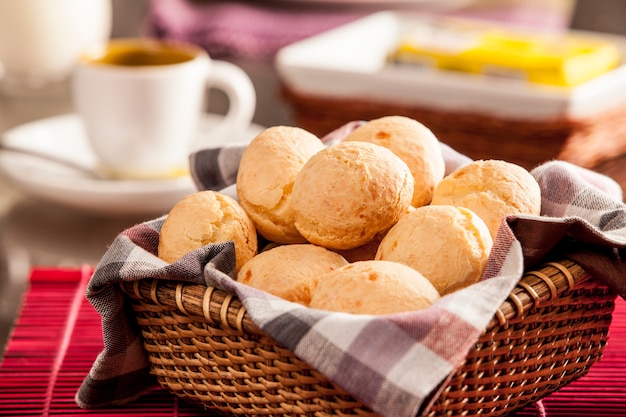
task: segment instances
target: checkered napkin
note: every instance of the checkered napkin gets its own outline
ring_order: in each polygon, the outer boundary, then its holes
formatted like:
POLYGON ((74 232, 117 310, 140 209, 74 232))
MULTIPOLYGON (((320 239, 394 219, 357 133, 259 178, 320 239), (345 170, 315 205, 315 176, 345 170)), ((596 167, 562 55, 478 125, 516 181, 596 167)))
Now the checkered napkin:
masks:
MULTIPOLYGON (((543 217, 513 216, 503 220, 482 281, 469 287, 446 296, 427 309, 386 316, 370 316, 318 311, 285 301, 234 281, 234 248, 232 242, 207 246, 192 252, 177 262, 168 265, 157 257, 159 230, 165 217, 152 220, 123 231, 114 241, 98 265, 87 289, 87 297, 102 316, 104 347, 76 395, 77 404, 84 408, 101 407, 131 401, 154 383, 148 372, 149 364, 128 303, 117 287, 118 282, 147 278, 169 278, 219 287, 238 296, 257 325, 276 340, 379 414, 389 417, 409 417, 423 411, 429 396, 445 378, 461 364, 474 343, 521 276, 524 269, 531 267, 549 252, 561 251, 612 287, 622 298, 626 293, 626 209, 619 186, 609 178, 564 162, 554 161, 538 167, 531 172, 540 184, 543 195, 543 217)), ((192 156, 191 165, 198 187, 219 189, 233 180, 241 148, 206 149, 192 156)), ((442 144, 450 171, 468 162, 466 158, 442 144)))

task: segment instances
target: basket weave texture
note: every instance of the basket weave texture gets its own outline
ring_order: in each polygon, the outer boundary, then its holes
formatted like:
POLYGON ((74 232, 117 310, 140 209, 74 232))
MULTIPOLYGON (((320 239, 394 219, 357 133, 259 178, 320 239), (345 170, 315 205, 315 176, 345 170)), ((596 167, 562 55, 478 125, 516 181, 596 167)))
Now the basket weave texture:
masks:
POLYGON ((503 159, 530 169, 543 162, 554 159, 561 159, 583 167, 593 167, 602 161, 616 157, 626 152, 626 106, 617 106, 583 118, 573 118, 564 116, 560 118, 531 120, 498 117, 473 111, 471 108, 465 109, 445 110, 403 103, 378 101, 370 99, 316 96, 283 86, 282 97, 290 106, 297 125, 321 137, 337 127, 354 120, 369 120, 390 115, 402 115, 418 120, 430 128, 441 141, 473 159, 503 159))
MULTIPOLYGON (((133 308, 151 364, 151 370, 162 386, 183 399, 209 409, 234 415, 314 416, 377 415, 264 333, 250 319, 238 298, 213 287, 165 280, 144 279, 120 284, 124 293, 132 300, 133 308)), ((582 376, 600 359, 607 341, 615 295, 574 262, 563 259, 527 272, 497 311, 461 367, 449 375, 421 412, 422 416, 498 416, 508 414, 546 396, 582 376)))

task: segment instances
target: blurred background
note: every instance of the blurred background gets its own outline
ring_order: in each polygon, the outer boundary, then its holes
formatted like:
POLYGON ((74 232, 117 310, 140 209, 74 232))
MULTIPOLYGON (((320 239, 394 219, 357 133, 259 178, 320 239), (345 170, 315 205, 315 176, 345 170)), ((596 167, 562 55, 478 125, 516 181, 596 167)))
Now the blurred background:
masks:
MULTIPOLYGON (((125 37, 151 33, 159 36, 184 38, 198 42, 207 48, 213 58, 229 60, 243 67, 252 78, 261 104, 256 111, 255 122, 265 126, 293 123, 288 105, 278 97, 279 80, 272 61, 275 52, 282 46, 342 24, 378 10, 397 9, 485 18, 549 30, 567 28, 614 34, 626 34, 626 3, 622 0, 502 0, 419 1, 387 1, 383 2, 363 1, 309 1, 281 0, 275 1, 151 0, 113 0, 113 37, 125 37), (188 3, 185 12, 196 11, 195 17, 180 11, 180 3, 188 3), (253 47, 245 46, 245 41, 257 36, 253 47)), ((210 105, 212 111, 223 112, 226 105, 225 99, 217 93, 210 105)))
MULTIPOLYGON (((254 121, 262 126, 297 125, 292 109, 281 94, 281 83, 274 62, 276 52, 284 46, 383 9, 408 9, 432 13, 486 18, 503 23, 514 23, 545 31, 575 29, 626 36, 626 0, 475 0, 355 1, 297 0, 249 1, 174 0, 112 0, 111 36, 116 38, 148 35, 192 41, 204 46, 213 58, 231 61, 244 69, 253 81, 258 99, 254 121)), ((95 265, 115 236, 125 228, 146 219, 142 216, 117 217, 98 216, 31 199, 28 192, 0 179, 0 355, 18 308, 30 268, 40 265, 75 267, 85 263, 95 265)), ((0 96, 0 132, 46 117, 72 112, 69 94, 35 98, 20 98, 0 96)), ((211 97, 209 111, 222 114, 227 105, 226 99, 215 92, 211 97)), ((612 164, 613 172, 623 172, 623 163, 618 160, 612 164)), ((611 120, 625 120, 624 112, 620 109, 619 115, 610 115, 611 120)))

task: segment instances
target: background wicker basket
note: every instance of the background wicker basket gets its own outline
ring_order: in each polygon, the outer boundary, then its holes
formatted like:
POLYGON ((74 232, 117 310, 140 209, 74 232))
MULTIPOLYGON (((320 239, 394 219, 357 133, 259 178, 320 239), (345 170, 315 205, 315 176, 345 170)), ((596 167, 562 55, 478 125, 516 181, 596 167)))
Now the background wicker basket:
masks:
POLYGON ((585 167, 592 167, 603 161, 616 157, 626 152, 626 106, 618 106, 580 119, 568 118, 527 120, 496 117, 492 115, 466 111, 449 111, 394 102, 390 103, 353 98, 316 96, 299 92, 295 89, 283 86, 282 97, 290 106, 293 118, 297 125, 321 137, 338 127, 353 120, 369 120, 388 115, 401 115, 416 119, 431 129, 441 141, 473 159, 503 159, 530 169, 543 162, 554 159, 560 159, 585 167))
MULTIPOLYGON (((320 416, 358 415, 371 417, 375 414, 265 334, 252 323, 238 299, 215 288, 164 280, 146 279, 122 284, 123 291, 130 297, 151 363, 151 370, 163 387, 186 400, 207 408, 233 415, 320 416)), ((499 416, 510 413, 553 392, 584 375, 601 356, 606 345, 615 295, 576 264, 568 260, 560 260, 528 272, 503 303, 461 366, 447 378, 421 413, 426 416, 483 415, 499 416)))

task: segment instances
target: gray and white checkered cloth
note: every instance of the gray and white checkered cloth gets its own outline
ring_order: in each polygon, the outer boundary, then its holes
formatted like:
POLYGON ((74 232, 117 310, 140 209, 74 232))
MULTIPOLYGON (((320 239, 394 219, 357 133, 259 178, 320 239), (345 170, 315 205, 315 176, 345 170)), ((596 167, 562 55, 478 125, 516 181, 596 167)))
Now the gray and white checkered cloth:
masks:
MULTIPOLYGON (((245 306, 251 319, 269 335, 376 412, 386 417, 412 417, 418 413, 433 390, 460 365, 481 333, 527 268, 532 267, 548 254, 567 247, 567 256, 603 281, 623 298, 626 294, 626 209, 620 187, 610 178, 561 161, 551 161, 531 171, 542 189, 542 216, 511 216, 503 221, 482 280, 476 284, 446 296, 427 309, 385 316, 369 316, 319 311, 288 302, 234 281, 234 248, 232 242, 207 246, 192 252, 177 262, 169 264, 157 258, 159 231, 165 217, 152 220, 123 231, 114 241, 97 266, 87 290, 87 297, 102 317, 104 347, 76 395, 76 403, 83 408, 104 407, 131 401, 154 384, 139 330, 133 320, 128 301, 118 288, 118 282, 145 278, 172 279, 214 286, 237 295, 245 306)), ((199 189, 220 189, 233 183, 241 150, 227 148, 201 151, 191 157, 192 172, 199 189)), ((449 173, 469 160, 443 144, 449 173)))

